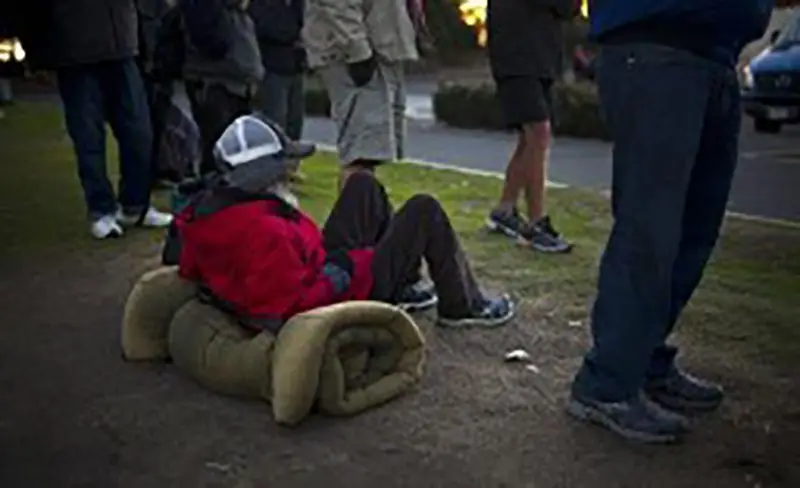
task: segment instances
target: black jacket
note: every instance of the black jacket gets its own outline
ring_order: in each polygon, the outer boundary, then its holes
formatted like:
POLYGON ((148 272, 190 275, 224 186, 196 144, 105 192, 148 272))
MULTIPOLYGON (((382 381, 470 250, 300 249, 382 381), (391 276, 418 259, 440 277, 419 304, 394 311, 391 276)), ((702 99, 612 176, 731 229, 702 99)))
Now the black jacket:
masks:
POLYGON ((495 77, 532 76, 545 79, 559 79, 564 67, 563 52, 563 23, 572 19, 576 13, 574 0, 489 0, 487 15, 488 49, 491 68, 495 77))
POLYGON ((252 0, 250 5, 249 12, 254 21, 263 63, 266 70, 275 73, 288 75, 302 73, 305 68, 305 53, 300 44, 301 32, 303 25, 305 6, 304 0, 252 0))
POLYGON ((26 5, 24 14, 25 20, 25 30, 21 38, 30 62, 35 68, 50 69, 136 57, 138 50, 137 27, 137 16, 134 0, 22 0, 26 5))

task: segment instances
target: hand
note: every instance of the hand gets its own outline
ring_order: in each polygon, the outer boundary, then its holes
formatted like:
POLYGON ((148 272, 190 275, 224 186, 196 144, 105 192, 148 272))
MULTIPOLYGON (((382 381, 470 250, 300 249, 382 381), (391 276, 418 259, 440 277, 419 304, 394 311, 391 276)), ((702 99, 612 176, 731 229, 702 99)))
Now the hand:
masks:
POLYGON ((360 88, 368 84, 374 76, 377 68, 377 63, 374 56, 371 57, 362 61, 347 64, 347 70, 350 77, 356 87, 360 88))
POLYGON ((344 271, 351 276, 353 273, 353 264, 352 260, 345 250, 336 250, 334 251, 328 252, 325 261, 326 264, 332 264, 340 268, 344 271))
POLYGON ((335 293, 339 295, 349 288, 351 280, 351 275, 344 269, 331 262, 327 262, 323 268, 322 273, 330 282, 333 286, 335 293))

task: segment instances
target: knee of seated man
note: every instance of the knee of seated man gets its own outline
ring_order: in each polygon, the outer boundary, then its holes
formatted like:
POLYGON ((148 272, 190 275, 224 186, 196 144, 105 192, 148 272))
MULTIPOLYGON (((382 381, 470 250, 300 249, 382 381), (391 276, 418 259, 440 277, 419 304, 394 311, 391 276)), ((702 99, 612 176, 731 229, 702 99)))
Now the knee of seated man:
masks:
POLYGON ((410 208, 418 212, 423 217, 430 217, 442 214, 444 211, 440 203, 436 198, 429 194, 417 194, 410 198, 406 204, 410 208))

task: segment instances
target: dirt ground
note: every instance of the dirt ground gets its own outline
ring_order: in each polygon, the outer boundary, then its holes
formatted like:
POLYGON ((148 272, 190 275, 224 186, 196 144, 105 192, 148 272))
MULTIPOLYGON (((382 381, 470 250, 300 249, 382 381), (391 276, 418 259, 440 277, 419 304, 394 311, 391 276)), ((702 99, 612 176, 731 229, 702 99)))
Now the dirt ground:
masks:
POLYGON ((682 446, 645 447, 626 444, 595 428, 574 423, 561 412, 570 374, 574 371, 586 339, 583 329, 524 314, 512 327, 494 331, 444 331, 425 326, 430 350, 425 379, 417 391, 384 407, 349 420, 312 417, 293 431, 274 426, 267 404, 223 397, 206 392, 168 365, 127 364, 121 360, 118 333, 124 299, 136 276, 155 263, 157 249, 141 236, 131 237, 134 243, 75 256, 49 257, 1 268, 0 305, 4 318, 0 335, 0 485, 5 488, 30 487, 377 487, 687 487, 800 487, 800 406, 800 379, 696 348, 688 360, 698 372, 723 380, 731 395, 722 413, 700 421, 695 434, 682 446), (541 372, 537 374, 502 361, 503 352, 520 345, 528 348, 541 372))

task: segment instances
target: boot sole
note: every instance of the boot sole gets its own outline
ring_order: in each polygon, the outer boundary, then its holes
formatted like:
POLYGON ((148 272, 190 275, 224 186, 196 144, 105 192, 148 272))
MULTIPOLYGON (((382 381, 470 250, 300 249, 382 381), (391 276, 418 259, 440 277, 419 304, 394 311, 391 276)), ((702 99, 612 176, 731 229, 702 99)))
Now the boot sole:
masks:
POLYGON ((501 317, 492 319, 476 318, 449 319, 440 317, 437 321, 437 325, 447 328, 466 328, 470 327, 493 328, 499 327, 505 325, 512 320, 516 315, 516 309, 512 308, 509 313, 501 317))
POLYGON ((605 427, 620 436, 628 440, 649 444, 675 444, 681 440, 681 436, 677 434, 651 434, 626 428, 618 424, 610 417, 597 408, 592 407, 574 399, 571 399, 567 407, 567 413, 579 420, 605 427))
POLYGON ((416 302, 400 303, 396 306, 407 313, 415 313, 425 311, 430 309, 434 307, 438 304, 438 297, 434 297, 422 302, 416 302))

